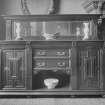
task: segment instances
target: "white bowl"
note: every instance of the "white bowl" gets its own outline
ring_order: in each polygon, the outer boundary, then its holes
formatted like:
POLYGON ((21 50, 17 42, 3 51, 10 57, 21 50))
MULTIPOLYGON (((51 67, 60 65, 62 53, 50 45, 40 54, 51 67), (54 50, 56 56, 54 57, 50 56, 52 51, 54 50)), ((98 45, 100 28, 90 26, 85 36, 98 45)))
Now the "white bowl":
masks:
POLYGON ((53 40, 54 38, 54 34, 52 34, 44 33, 43 36, 46 40, 53 40))
POLYGON ((44 80, 44 82, 45 86, 49 89, 53 89, 54 88, 58 85, 59 81, 57 78, 48 78, 44 80))

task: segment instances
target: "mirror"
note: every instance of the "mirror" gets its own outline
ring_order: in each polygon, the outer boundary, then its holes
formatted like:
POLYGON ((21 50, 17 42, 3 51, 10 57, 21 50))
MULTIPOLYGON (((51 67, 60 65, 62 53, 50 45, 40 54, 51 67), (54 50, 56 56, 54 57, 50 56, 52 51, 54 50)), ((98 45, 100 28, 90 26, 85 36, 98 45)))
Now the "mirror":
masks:
POLYGON ((39 37, 39 36, 44 38, 45 40, 54 39, 69 39, 67 38, 74 40, 72 39, 76 40, 78 39, 82 40, 86 40, 91 38, 92 36, 92 29, 93 25, 91 21, 32 21, 28 22, 22 21, 24 22, 14 22, 14 36, 16 40, 19 37, 25 37, 23 38, 32 37, 39 37))

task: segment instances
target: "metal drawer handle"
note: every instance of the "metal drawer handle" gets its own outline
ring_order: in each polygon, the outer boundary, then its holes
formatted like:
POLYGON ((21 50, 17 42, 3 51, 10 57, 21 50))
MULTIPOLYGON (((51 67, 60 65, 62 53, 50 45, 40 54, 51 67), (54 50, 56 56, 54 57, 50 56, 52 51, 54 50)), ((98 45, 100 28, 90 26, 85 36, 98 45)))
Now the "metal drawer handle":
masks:
POLYGON ((12 78, 16 78, 16 75, 13 75, 12 78))
POLYGON ((60 67, 63 67, 67 64, 64 62, 59 62, 56 64, 60 67))
POLYGON ((45 51, 42 51, 38 52, 38 55, 46 55, 46 52, 45 51))
POLYGON ((40 62, 42 63, 38 62, 36 65, 39 67, 41 67, 45 66, 45 62, 40 62))
POLYGON ((57 52, 58 57, 59 56, 61 56, 65 55, 65 52, 57 52))

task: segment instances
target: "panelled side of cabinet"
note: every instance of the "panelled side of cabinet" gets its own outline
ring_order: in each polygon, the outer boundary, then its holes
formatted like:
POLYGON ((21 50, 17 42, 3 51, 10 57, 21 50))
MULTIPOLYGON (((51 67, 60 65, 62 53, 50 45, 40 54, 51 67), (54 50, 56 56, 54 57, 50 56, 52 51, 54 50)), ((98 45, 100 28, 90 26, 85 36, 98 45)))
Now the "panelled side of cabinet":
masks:
POLYGON ((103 73, 102 71, 103 79, 103 87, 105 91, 105 43, 104 41, 103 48, 103 73))
POLYGON ((77 82, 78 78, 77 75, 78 77, 77 68, 77 49, 76 45, 77 43, 76 42, 72 42, 72 46, 71 55, 71 68, 72 66, 71 75, 71 82, 72 88, 73 90, 77 90, 78 88, 78 80, 77 82))
POLYGON ((7 49, 3 50, 3 60, 2 58, 3 64, 3 69, 2 67, 3 71, 2 69, 3 74, 2 72, 3 76, 3 89, 25 89, 26 87, 26 78, 25 80, 26 76, 25 78, 26 74, 26 72, 25 65, 26 67, 25 60, 25 50, 10 49, 7 49))
POLYGON ((99 89, 99 90, 101 89, 102 91, 103 87, 103 50, 101 44, 100 46, 100 48, 98 44, 100 44, 100 43, 95 44, 97 45, 93 45, 83 46, 79 47, 78 55, 78 59, 79 73, 79 88, 82 89, 88 90, 92 89, 95 90, 99 89))
POLYGON ((2 53, 2 50, 0 48, 0 90, 2 87, 2 62, 1 58, 2 54, 1 56, 2 53))
POLYGON ((26 79, 25 77, 26 82, 26 86, 27 90, 32 90, 32 48, 30 43, 27 43, 25 47, 25 61, 24 61, 26 65, 25 67, 26 73, 26 77, 25 75, 26 79))

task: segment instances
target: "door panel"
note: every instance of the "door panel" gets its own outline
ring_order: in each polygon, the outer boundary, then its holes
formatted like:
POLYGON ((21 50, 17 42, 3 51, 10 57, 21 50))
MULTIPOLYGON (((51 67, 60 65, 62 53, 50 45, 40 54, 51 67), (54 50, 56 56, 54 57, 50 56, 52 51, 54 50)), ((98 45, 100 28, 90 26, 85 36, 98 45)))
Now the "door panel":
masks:
POLYGON ((25 50, 3 50, 3 81, 4 89, 15 88, 25 88, 25 72, 26 74, 25 67, 25 50))
POLYGON ((87 47, 83 47, 79 49, 78 58, 79 74, 78 72, 79 76, 79 85, 80 89, 98 89, 102 88, 102 82, 101 84, 102 80, 102 71, 103 59, 102 61, 103 55, 103 50, 95 47, 92 47, 88 48, 90 47, 85 48, 87 47))

